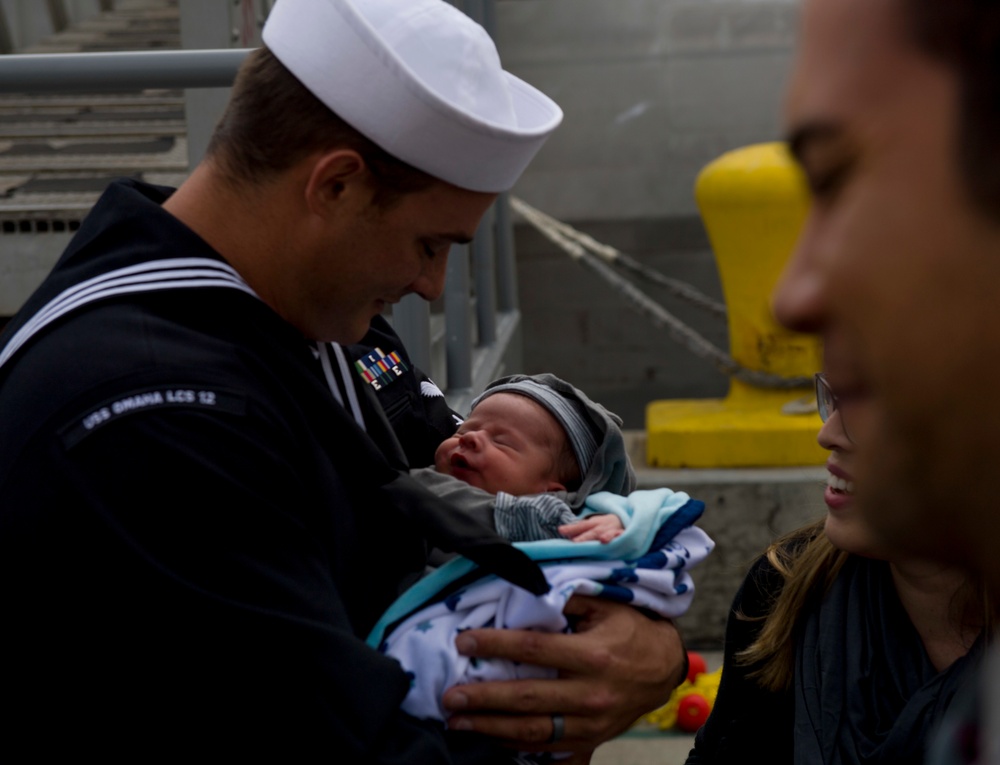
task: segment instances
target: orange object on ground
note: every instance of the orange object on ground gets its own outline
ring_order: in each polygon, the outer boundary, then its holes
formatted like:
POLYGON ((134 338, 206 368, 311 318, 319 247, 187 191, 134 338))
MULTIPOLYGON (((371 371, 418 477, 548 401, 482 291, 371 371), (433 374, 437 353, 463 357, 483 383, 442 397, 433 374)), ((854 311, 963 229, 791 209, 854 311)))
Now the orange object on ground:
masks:
POLYGON ((693 683, 698 675, 705 673, 707 670, 707 665, 705 660, 698 652, 689 651, 687 654, 689 665, 687 677, 688 682, 693 683))
POLYGON ((691 693, 680 699, 678 707, 676 724, 678 728, 689 733, 694 733, 705 723, 711 710, 709 703, 701 694, 691 693))

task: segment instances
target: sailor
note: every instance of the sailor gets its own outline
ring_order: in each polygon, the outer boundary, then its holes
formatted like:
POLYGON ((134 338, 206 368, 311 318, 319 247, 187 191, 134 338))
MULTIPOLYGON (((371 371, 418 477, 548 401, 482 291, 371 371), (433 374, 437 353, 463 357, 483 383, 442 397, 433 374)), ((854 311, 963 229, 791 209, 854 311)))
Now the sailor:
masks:
MULTIPOLYGON (((359 341, 381 309, 411 292, 431 300, 441 295, 449 246, 468 241, 497 193, 509 189, 563 116, 552 100, 504 70, 486 32, 442 0, 278 0, 263 31, 264 47, 248 56, 204 160, 176 191, 127 179, 109 186, 49 276, 0 337, 0 598, 6 646, 0 671, 8 746, 139 757, 178 751, 318 758, 347 762, 449 762, 469 755, 471 745, 399 710, 410 681, 395 662, 365 647, 362 638, 392 599, 424 566, 428 543, 448 544, 435 527, 433 504, 407 493, 406 457, 341 344, 359 341)), ((622 609, 577 606, 587 613, 573 645, 543 644, 542 660, 577 677, 530 689, 536 700, 529 708, 506 688, 465 693, 461 726, 514 741, 540 742, 565 735, 560 749, 590 750, 659 699, 681 672, 679 641, 672 627, 622 609), (593 657, 595 644, 621 657, 613 668, 593 657)), ((492 536, 470 529, 471 552, 531 587, 544 586, 492 536)), ((528 650, 482 635, 479 650, 528 650)))

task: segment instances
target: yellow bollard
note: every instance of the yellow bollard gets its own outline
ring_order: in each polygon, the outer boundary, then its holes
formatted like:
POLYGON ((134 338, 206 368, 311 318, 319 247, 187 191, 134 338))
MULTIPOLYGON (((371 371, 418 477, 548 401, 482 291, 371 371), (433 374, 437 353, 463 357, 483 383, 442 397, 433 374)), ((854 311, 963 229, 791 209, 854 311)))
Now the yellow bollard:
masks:
MULTIPOLYGON (((697 178, 695 193, 717 262, 728 311, 731 356, 747 368, 785 376, 810 376, 822 366, 822 351, 819 339, 785 330, 774 321, 770 307, 770 296, 797 238, 808 209, 808 195, 802 175, 782 143, 768 143, 731 151, 708 165, 697 178)), ((660 467, 735 467, 811 465, 824 463, 827 455, 815 442, 821 419, 813 412, 792 414, 797 400, 810 396, 810 389, 779 390, 754 388, 733 378, 726 399, 652 401, 647 407, 647 462, 660 467)))

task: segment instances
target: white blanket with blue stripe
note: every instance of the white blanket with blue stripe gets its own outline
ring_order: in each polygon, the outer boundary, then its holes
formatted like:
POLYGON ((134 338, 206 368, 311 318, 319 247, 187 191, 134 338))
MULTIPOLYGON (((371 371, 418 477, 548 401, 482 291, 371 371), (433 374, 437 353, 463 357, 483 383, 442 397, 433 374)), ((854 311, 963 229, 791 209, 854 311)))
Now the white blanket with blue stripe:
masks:
POLYGON ((652 610, 670 619, 685 613, 695 592, 689 569, 705 559, 715 544, 694 522, 701 516, 705 505, 682 492, 659 489, 636 491, 626 497, 605 492, 588 496, 582 516, 597 513, 614 513, 622 519, 625 532, 610 543, 591 542, 577 543, 562 539, 515 544, 540 563, 552 588, 545 596, 535 596, 495 576, 482 577, 440 598, 440 594, 476 568, 464 558, 454 559, 417 583, 392 605, 369 636, 368 643, 398 660, 411 679, 411 689, 402 706, 404 711, 419 718, 447 719, 440 698, 453 685, 480 681, 555 677, 552 669, 493 659, 476 659, 458 655, 454 642, 456 635, 467 629, 490 627, 560 632, 568 630, 563 608, 573 594, 598 596, 652 610))

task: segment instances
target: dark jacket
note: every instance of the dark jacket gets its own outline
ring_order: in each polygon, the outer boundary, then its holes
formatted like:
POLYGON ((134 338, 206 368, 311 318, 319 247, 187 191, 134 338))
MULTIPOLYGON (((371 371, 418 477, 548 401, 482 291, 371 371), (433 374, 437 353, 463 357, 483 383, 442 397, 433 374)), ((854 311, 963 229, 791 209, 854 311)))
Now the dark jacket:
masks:
POLYGON ((769 765, 791 765, 794 705, 792 691, 776 692, 763 689, 748 674, 758 667, 739 664, 735 658, 736 654, 748 648, 757 638, 764 624, 763 618, 782 589, 783 579, 764 556, 753 565, 735 597, 726 626, 722 677, 713 709, 706 723, 696 734, 695 744, 686 761, 687 765, 739 763, 757 757, 765 757, 769 765))
POLYGON ((0 677, 6 747, 137 757, 166 751, 264 755, 349 762, 426 763, 449 761, 440 727, 411 718, 398 711, 409 682, 396 663, 365 647, 360 636, 425 563, 425 537, 386 490, 399 468, 334 400, 311 343, 229 276, 216 252, 159 206, 169 191, 128 181, 112 185, 98 203, 49 277, 0 337, 2 349, 56 296, 110 271, 153 262, 175 271, 145 278, 212 284, 134 292, 128 277, 100 300, 58 317, 26 342, 0 369, 0 606, 5 627, 0 677), (194 258, 205 275, 182 275, 173 258, 194 258))

